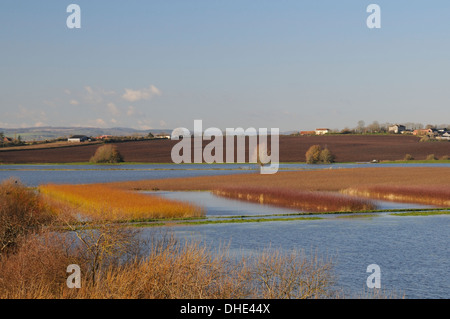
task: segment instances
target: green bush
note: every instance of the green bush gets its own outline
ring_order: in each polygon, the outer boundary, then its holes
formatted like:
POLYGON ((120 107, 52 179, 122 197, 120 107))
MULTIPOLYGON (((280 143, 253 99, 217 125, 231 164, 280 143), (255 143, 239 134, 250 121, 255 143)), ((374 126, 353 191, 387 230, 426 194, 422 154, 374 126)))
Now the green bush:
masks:
POLYGON ((112 145, 108 144, 99 147, 91 158, 90 161, 92 163, 117 163, 125 161, 115 145, 112 145))

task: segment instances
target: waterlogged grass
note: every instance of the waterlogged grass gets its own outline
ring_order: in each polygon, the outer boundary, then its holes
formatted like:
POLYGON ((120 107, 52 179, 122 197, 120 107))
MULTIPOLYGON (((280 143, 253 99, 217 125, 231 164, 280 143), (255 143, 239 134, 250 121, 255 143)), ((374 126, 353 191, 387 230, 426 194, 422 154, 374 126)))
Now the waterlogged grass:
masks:
POLYGON ((378 217, 381 215, 377 214, 350 214, 352 215, 348 215, 336 216, 335 218, 347 219, 362 218, 369 218, 378 217))
POLYGON ((427 211, 423 212, 406 212, 402 213, 392 214, 390 215, 399 216, 425 216, 444 215, 450 215, 450 211, 427 211))
POLYGON ((437 208, 424 211, 423 209, 395 209, 375 210, 364 212, 324 212, 320 213, 302 212, 289 214, 277 214, 259 215, 256 217, 252 215, 222 216, 216 216, 209 218, 204 218, 200 220, 195 218, 176 219, 166 220, 161 219, 157 220, 150 220, 143 222, 134 223, 130 226, 137 227, 149 227, 175 225, 199 225, 222 224, 252 223, 265 222, 272 222, 276 221, 285 222, 300 220, 322 220, 326 217, 314 216, 306 216, 309 215, 337 215, 330 218, 348 219, 369 218, 380 217, 380 213, 393 213, 388 215, 409 216, 445 215, 450 213, 449 208, 437 208))
POLYGON ((223 220, 216 220, 194 221, 188 221, 179 223, 179 224, 186 225, 197 225, 214 224, 237 223, 252 223, 267 222, 282 221, 307 220, 319 220, 324 218, 318 217, 299 217, 297 218, 247 218, 223 220))
POLYGON ((204 217, 205 213, 201 207, 179 201, 171 200, 152 195, 142 194, 110 187, 102 184, 78 185, 54 185, 50 184, 41 186, 37 189, 51 203, 67 204, 83 215, 89 218, 107 220, 136 220, 166 218, 184 218, 195 217, 199 218, 204 217))
POLYGON ((381 164, 442 164, 440 163, 446 164, 450 164, 450 160, 444 160, 439 159, 435 160, 406 160, 388 161, 384 161, 378 162, 381 164))

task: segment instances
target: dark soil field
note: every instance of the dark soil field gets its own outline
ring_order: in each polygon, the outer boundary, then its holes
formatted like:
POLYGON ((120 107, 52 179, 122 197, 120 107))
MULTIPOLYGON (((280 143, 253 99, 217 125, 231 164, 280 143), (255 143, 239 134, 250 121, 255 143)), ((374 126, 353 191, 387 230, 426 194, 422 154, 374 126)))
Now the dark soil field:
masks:
MULTIPOLYGON (((327 136, 280 136, 280 162, 304 162, 306 152, 310 146, 317 144, 328 148, 336 157, 336 162, 366 162, 374 160, 382 161, 387 160, 403 160, 406 154, 410 154, 417 160, 424 160, 430 153, 439 158, 445 155, 450 156, 450 142, 446 141, 434 142, 419 142, 419 138, 414 136, 392 135, 329 135, 327 136)), ((99 146, 98 144, 83 143, 78 146, 34 149, 0 150, 0 163, 60 163, 87 162, 99 146)), ((145 141, 131 141, 119 143, 115 143, 126 162, 167 163, 171 163, 171 149, 179 141, 163 140, 149 140, 145 141)), ((211 141, 204 141, 203 145, 207 145, 211 141)), ((248 151, 246 159, 248 162, 248 151)))

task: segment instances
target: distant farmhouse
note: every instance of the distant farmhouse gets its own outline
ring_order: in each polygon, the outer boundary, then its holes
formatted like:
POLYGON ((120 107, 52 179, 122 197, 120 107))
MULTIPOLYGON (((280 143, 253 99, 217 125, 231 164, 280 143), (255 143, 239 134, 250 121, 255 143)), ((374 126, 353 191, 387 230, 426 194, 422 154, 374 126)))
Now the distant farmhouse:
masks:
POLYGON ((401 134, 402 133, 405 131, 406 131, 406 127, 403 125, 396 124, 391 126, 388 129, 389 133, 401 134))
POLYGON ((74 142, 76 143, 88 141, 88 137, 83 135, 75 135, 73 136, 69 138, 68 137, 68 142, 74 142))
POLYGON ((331 131, 327 128, 318 128, 315 130, 315 134, 318 135, 324 135, 329 133, 331 131))
POLYGON ((421 129, 415 130, 413 131, 413 135, 421 136, 426 135, 430 135, 434 133, 433 130, 434 129, 429 128, 431 129, 421 129))
POLYGON ((154 138, 167 139, 171 139, 171 135, 165 134, 158 134, 154 136, 156 137, 154 138))
POLYGON ((441 134, 439 134, 436 138, 436 139, 445 140, 449 140, 450 142, 450 131, 446 130, 441 134))

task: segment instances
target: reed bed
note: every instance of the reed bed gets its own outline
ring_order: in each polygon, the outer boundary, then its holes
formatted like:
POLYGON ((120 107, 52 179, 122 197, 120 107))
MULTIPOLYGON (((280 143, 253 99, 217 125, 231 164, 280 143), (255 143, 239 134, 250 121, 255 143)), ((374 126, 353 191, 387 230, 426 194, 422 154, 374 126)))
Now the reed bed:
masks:
POLYGON ((212 176, 204 176, 184 178, 173 178, 120 182, 115 182, 108 185, 118 188, 132 190, 207 190, 220 189, 224 187, 233 187, 237 185, 244 187, 259 187, 265 184, 275 189, 282 188, 311 191, 318 191, 335 192, 356 186, 395 185, 437 186, 444 187, 450 187, 450 167, 367 167, 365 168, 331 169, 325 169, 298 171, 280 171, 276 174, 270 175, 256 174, 243 174, 212 176))
POLYGON ((213 194, 223 197, 277 206, 314 212, 348 212, 372 210, 376 208, 374 204, 367 200, 341 194, 326 192, 314 192, 279 188, 251 187, 229 187, 214 190, 213 194))
POLYGON ((342 191, 346 194, 366 197, 383 200, 412 203, 425 204, 446 207, 450 207, 450 190, 448 187, 426 186, 402 186, 379 185, 375 186, 351 188, 342 191))
POLYGON ((79 185, 61 185, 48 184, 39 187, 39 192, 48 198, 48 202, 61 202, 67 204, 83 215, 94 219, 113 220, 142 220, 156 218, 178 218, 203 217, 205 213, 202 208, 189 203, 161 198, 153 195, 141 194, 134 192, 111 187, 101 184, 79 185))

